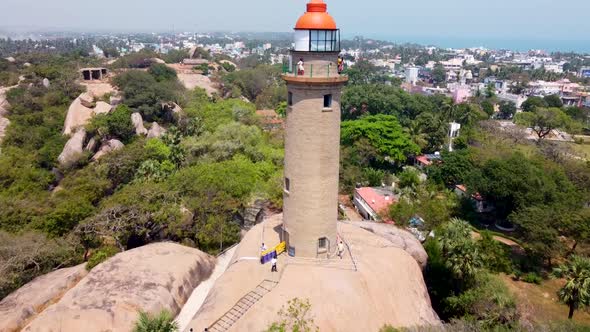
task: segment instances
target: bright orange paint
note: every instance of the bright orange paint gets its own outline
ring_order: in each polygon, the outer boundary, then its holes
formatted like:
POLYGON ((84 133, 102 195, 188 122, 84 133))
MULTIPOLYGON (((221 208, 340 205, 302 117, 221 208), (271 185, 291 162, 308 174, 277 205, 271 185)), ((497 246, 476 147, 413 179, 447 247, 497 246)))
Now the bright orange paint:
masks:
POLYGON ((296 24, 295 29, 306 30, 336 30, 337 28, 336 24, 334 20, 327 12, 327 5, 321 0, 311 0, 307 5, 307 12, 299 18, 296 24))

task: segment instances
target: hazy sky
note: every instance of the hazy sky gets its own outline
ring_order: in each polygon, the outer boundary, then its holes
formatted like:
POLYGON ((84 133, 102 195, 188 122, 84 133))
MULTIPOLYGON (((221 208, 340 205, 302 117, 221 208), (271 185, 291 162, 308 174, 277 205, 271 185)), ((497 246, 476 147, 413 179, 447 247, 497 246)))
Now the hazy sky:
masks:
MULTIPOLYGON (((361 34, 368 36, 398 38, 421 36, 442 38, 537 39, 590 40, 590 0, 382 0, 327 0, 329 11, 335 18, 343 33, 347 36, 361 34)), ((304 12, 306 0, 125 0, 0 0, 0 27, 41 28, 67 29, 77 31, 109 30, 142 31, 171 31, 174 25, 175 30, 221 31, 290 31, 299 15, 304 12)))

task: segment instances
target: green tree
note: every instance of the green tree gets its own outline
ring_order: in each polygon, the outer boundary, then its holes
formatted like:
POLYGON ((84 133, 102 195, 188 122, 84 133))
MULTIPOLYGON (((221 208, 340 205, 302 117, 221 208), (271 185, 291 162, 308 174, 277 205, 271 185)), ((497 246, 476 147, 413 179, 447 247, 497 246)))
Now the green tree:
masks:
POLYGON ((467 149, 457 150, 451 152, 442 152, 442 162, 433 165, 429 167, 429 177, 434 181, 438 183, 442 183, 447 186, 453 186, 459 184, 465 184, 473 170, 475 166, 472 160, 472 155, 471 151, 467 149))
POLYGON ((552 107, 559 108, 563 107, 563 103, 560 97, 556 94, 551 94, 553 95, 548 95, 543 97, 544 100, 547 105, 547 107, 554 108, 552 107))
POLYGON ((189 56, 188 51, 185 49, 178 50, 172 49, 174 50, 170 50, 167 54, 163 55, 163 59, 166 63, 171 64, 176 63, 180 63, 186 58, 189 56))
POLYGON ((540 140, 544 138, 554 129, 563 128, 569 124, 569 118, 560 108, 536 108, 531 112, 525 112, 519 113, 516 117, 516 123, 531 127, 540 140))
POLYGON ((154 77, 157 82, 159 82, 173 80, 177 79, 177 75, 175 70, 171 68, 164 64, 157 63, 153 63, 150 67, 149 66, 148 73, 154 77))
POLYGON ((404 171, 398 174, 399 182, 399 187, 401 188, 412 187, 416 187, 420 182, 419 175, 417 171, 413 169, 407 167, 404 171))
POLYGON ((126 104, 121 104, 115 108, 115 110, 106 114, 99 114, 94 117, 87 126, 87 131, 92 134, 104 139, 116 138, 126 143, 130 141, 135 136, 135 129, 132 123, 131 118, 132 111, 126 104))
POLYGON ((146 121, 151 121, 159 119, 163 112, 161 103, 172 101, 180 104, 180 94, 185 90, 177 80, 159 82, 149 73, 137 70, 131 70, 114 77, 113 82, 122 92, 125 100, 125 104, 135 111, 140 112, 146 121))
POLYGON ((508 331, 512 326, 516 325, 519 318, 519 314, 514 297, 500 278, 494 275, 483 272, 476 275, 472 287, 458 295, 447 298, 448 310, 456 316, 468 317, 472 320, 476 320, 478 328, 473 331, 485 331, 488 329, 496 331, 503 330, 499 327, 505 327, 508 331))
POLYGON ((547 103, 546 102, 542 97, 532 96, 522 103, 521 107, 524 113, 525 112, 532 112, 537 108, 541 108, 548 107, 547 103))
POLYGON ((586 257, 576 256, 572 256, 568 262, 553 270, 554 276, 565 279, 566 280, 565 284, 557 293, 559 300, 569 306, 568 319, 572 319, 575 310, 579 308, 590 304, 590 259, 586 257))
POLYGON ((140 310, 138 319, 135 324, 133 332, 175 332, 179 330, 178 324, 175 322, 174 318, 170 312, 164 310, 159 313, 155 315, 153 315, 140 310))
POLYGON ((402 82, 398 79, 390 76, 387 69, 375 66, 365 59, 358 60, 354 66, 345 69, 343 73, 349 77, 349 85, 376 84, 388 83, 395 86, 399 86, 402 82))
POLYGON ((515 153, 503 158, 494 158, 489 160, 469 174, 467 181, 467 187, 474 192, 479 192, 487 201, 495 206, 496 215, 501 219, 505 218, 511 213, 522 208, 538 205, 549 205, 553 203, 578 202, 578 197, 575 188, 560 168, 541 159, 528 159, 520 153, 515 153))
POLYGON ((471 238, 471 229, 466 222, 458 219, 451 219, 448 223, 444 225, 438 233, 440 245, 443 255, 446 259, 446 265, 452 272, 456 278, 462 282, 471 280, 483 265, 482 258, 478 248, 471 238))
POLYGON ((439 83, 444 83, 446 79, 446 71, 441 63, 437 63, 434 67, 432 71, 432 78, 436 83, 441 84, 439 83))
POLYGON ((493 104, 489 101, 487 100, 483 100, 480 105, 482 109, 487 115, 491 117, 494 113, 494 108, 493 104))
POLYGON ((517 110, 516 106, 513 102, 507 101, 501 101, 499 105, 499 112, 498 116, 502 119, 510 119, 515 115, 517 110))
POLYGON ((294 298, 288 301, 287 306, 283 306, 278 313, 281 318, 281 320, 272 324, 265 332, 308 332, 319 331, 319 328, 314 324, 314 320, 310 316, 310 312, 312 307, 308 299, 303 300, 298 298, 294 298))
POLYGON ((409 137, 403 130, 394 116, 386 115, 375 115, 373 116, 366 116, 356 120, 344 121, 341 125, 341 136, 342 144, 348 146, 361 139, 366 139, 369 144, 377 151, 379 160, 392 162, 402 162, 406 160, 408 155, 419 153, 419 148, 409 137))

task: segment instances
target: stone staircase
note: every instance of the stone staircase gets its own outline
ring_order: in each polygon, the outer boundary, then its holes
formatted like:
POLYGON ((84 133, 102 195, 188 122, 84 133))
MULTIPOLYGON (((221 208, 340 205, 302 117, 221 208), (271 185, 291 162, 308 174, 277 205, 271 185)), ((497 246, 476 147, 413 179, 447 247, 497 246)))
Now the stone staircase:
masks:
POLYGON ((237 321, 256 303, 274 288, 278 283, 278 281, 265 279, 252 290, 244 296, 229 310, 221 317, 211 325, 208 327, 208 331, 213 332, 221 332, 228 331, 233 325, 237 321))

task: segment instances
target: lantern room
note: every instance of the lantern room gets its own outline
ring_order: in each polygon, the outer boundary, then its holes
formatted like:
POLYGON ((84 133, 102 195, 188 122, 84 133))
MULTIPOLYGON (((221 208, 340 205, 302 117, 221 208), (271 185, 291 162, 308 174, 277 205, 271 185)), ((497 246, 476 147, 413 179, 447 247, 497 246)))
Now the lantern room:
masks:
POLYGON ((307 11, 298 20, 295 27, 295 51, 308 52, 340 52, 340 32, 334 20, 327 12, 327 5, 321 0, 311 0, 307 5, 307 11))

